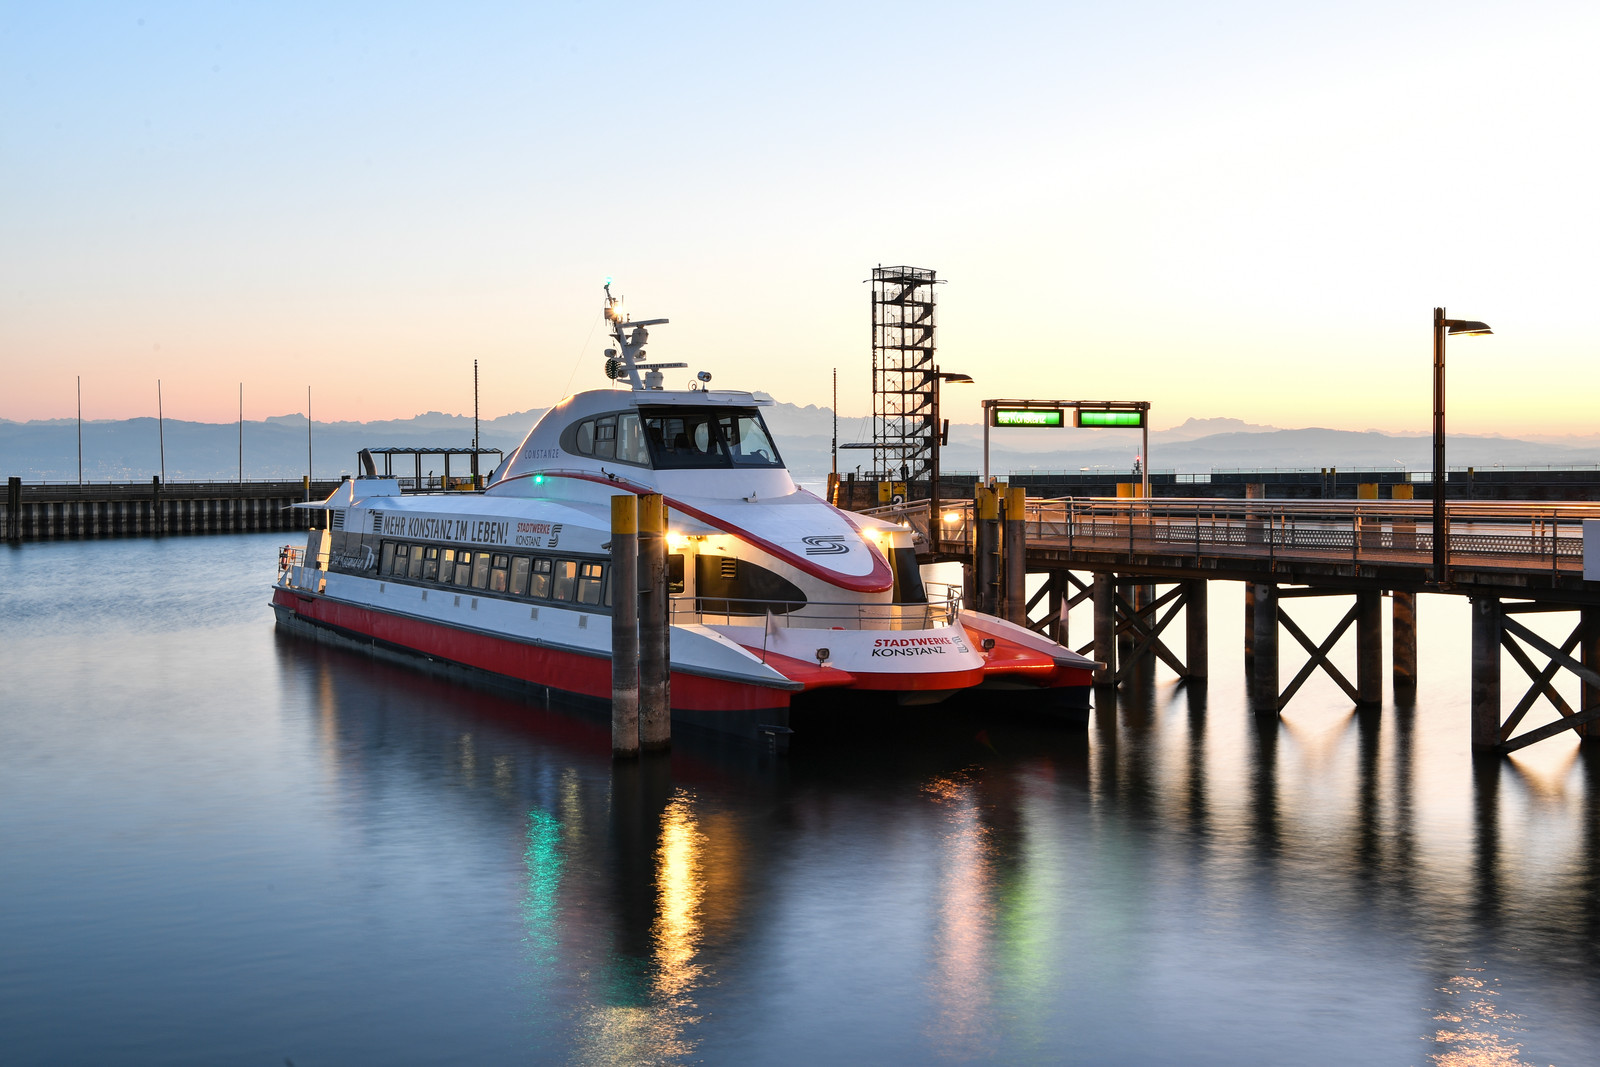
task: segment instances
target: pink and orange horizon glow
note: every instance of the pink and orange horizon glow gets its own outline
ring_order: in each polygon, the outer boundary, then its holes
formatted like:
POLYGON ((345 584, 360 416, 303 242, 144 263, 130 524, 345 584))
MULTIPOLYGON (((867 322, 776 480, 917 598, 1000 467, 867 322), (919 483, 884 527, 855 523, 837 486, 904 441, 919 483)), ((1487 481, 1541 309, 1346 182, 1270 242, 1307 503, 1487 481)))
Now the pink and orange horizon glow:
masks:
POLYGON ((636 316, 668 316, 651 353, 792 403, 828 405, 834 366, 846 417, 869 408, 867 275, 876 263, 927 266, 940 272, 940 364, 979 381, 945 404, 954 422, 975 422, 983 396, 1148 398, 1158 427, 1216 415, 1281 426, 1428 430, 1431 307, 1490 322, 1496 336, 1451 342, 1449 395, 1452 432, 1593 432, 1588 382, 1600 342, 1591 314, 1600 212, 1590 187, 1600 151, 1585 131, 1600 90, 1600 7, 1581 4, 1186 5, 1153 1, 1129 6, 1020 4, 866 8, 856 5, 559 8, 487 3, 452 10, 362 6, 13 5, 0 32, 0 419, 72 417, 79 374, 86 419, 154 415, 158 377, 168 418, 231 422, 243 381, 246 419, 304 411, 308 384, 317 421, 403 418, 429 410, 471 413, 473 359, 480 360, 484 417, 549 405, 573 390, 602 387, 601 282, 611 275, 636 316))

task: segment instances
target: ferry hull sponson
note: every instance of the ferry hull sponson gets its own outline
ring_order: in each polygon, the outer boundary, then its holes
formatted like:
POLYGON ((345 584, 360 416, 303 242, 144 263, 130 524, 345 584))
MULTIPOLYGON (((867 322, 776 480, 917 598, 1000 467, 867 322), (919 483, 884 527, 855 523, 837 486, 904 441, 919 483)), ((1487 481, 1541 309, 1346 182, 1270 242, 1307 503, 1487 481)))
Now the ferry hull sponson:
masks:
POLYGON ((910 527, 840 510, 795 485, 760 414, 772 401, 762 394, 702 388, 708 374, 682 391, 664 388, 662 367, 641 362, 646 330, 621 318, 607 302, 617 349, 608 350, 607 374, 632 386, 569 396, 546 413, 478 493, 414 493, 394 479, 363 477, 344 483, 324 501, 300 505, 317 513, 304 549, 285 548, 271 599, 280 626, 441 669, 473 672, 537 691, 605 702, 611 695, 610 501, 617 495, 661 494, 668 504, 671 700, 674 721, 745 736, 790 724, 790 710, 849 691, 905 707, 937 703, 957 694, 995 710, 1035 708, 1069 721, 1086 722, 1094 663, 1023 627, 962 608, 960 590, 923 582, 910 527))

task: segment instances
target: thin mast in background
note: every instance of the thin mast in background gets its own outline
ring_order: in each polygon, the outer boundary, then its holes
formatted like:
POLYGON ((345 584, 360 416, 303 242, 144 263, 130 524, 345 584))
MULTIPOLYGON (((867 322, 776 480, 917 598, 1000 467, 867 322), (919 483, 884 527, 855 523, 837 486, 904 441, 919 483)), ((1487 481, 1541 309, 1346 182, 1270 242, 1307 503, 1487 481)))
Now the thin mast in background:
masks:
POLYGON ((243 484, 242 449, 242 381, 239 385, 239 414, 238 429, 239 465, 239 483, 243 484))
POLYGON ((158 378, 158 438, 160 453, 160 476, 162 485, 166 484, 164 460, 164 415, 161 396, 161 380, 158 378))
POLYGON ((312 453, 311 388, 308 384, 307 391, 308 446, 307 502, 311 501, 310 483, 314 473, 312 453))
POLYGON ((81 374, 77 378, 77 437, 78 459, 78 485, 83 485, 82 460, 82 424, 81 401, 81 374))

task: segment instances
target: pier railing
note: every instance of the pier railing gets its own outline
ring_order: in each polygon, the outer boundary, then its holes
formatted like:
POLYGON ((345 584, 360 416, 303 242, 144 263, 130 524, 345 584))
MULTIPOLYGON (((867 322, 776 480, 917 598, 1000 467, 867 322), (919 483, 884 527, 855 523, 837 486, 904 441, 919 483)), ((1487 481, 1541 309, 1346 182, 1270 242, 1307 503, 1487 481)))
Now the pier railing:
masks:
MULTIPOLYGON (((1431 502, 1383 501, 1158 500, 1094 498, 1028 501, 1024 517, 1029 546, 1174 554, 1423 564, 1431 559, 1435 539, 1431 502)), ((1481 564, 1522 569, 1542 567, 1557 572, 1582 570, 1582 520, 1600 518, 1600 503, 1449 502, 1451 565, 1481 564)), ((971 502, 943 504, 935 531, 930 531, 927 502, 913 502, 899 509, 878 509, 879 517, 908 524, 920 537, 925 549, 941 554, 965 554, 973 542, 971 502)))

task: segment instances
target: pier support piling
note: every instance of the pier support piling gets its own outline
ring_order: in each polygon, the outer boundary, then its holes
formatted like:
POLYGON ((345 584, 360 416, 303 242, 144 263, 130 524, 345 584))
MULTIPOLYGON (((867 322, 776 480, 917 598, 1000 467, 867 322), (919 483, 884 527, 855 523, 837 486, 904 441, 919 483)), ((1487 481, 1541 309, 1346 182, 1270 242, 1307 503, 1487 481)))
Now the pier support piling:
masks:
POLYGON ((1416 594, 1409 592, 1393 591, 1392 596, 1392 652, 1393 660, 1392 681, 1396 703, 1414 704, 1417 682, 1417 649, 1416 594))
POLYGON ((1243 629, 1244 645, 1244 665, 1247 681, 1253 680, 1254 674, 1256 584, 1246 581, 1244 585, 1244 625, 1243 629))
POLYGON ((1278 590, 1276 585, 1257 582, 1254 586, 1253 623, 1254 648, 1252 676, 1252 701, 1258 714, 1278 715, 1279 682, 1278 627, 1278 590))
POLYGON ((640 745, 639 694, 639 550, 637 498, 630 493, 611 497, 611 584, 613 607, 611 632, 612 652, 612 745, 614 758, 637 757, 640 745))
MULTIPOLYGON (((1590 670, 1600 674, 1600 607, 1585 607, 1580 610, 1580 623, 1582 630, 1580 641, 1580 664, 1590 670)), ((1580 711, 1600 708, 1600 687, 1585 678, 1582 683, 1580 691, 1580 711)), ((1600 722, 1592 721, 1578 727, 1578 733, 1585 741, 1600 740, 1600 722)))
POLYGON ((1500 600, 1492 596, 1471 599, 1471 686, 1470 690, 1471 744, 1475 751, 1488 752, 1495 750, 1501 744, 1501 655, 1503 623, 1500 600))
POLYGON ((1356 680, 1358 706, 1371 707, 1381 706, 1383 696, 1382 676, 1383 656, 1382 633, 1382 593, 1376 589, 1356 593, 1358 616, 1356 622, 1357 663, 1356 680))
POLYGON ((1094 672, 1095 685, 1107 685, 1112 683, 1116 674, 1117 654, 1115 588, 1115 579, 1113 574, 1096 572, 1093 578, 1094 658, 1103 665, 1094 672))
POLYGON ((1206 579, 1185 581, 1185 619, 1186 637, 1185 662, 1188 669, 1187 678, 1191 681, 1205 681, 1208 677, 1208 602, 1207 598, 1208 588, 1206 579))

